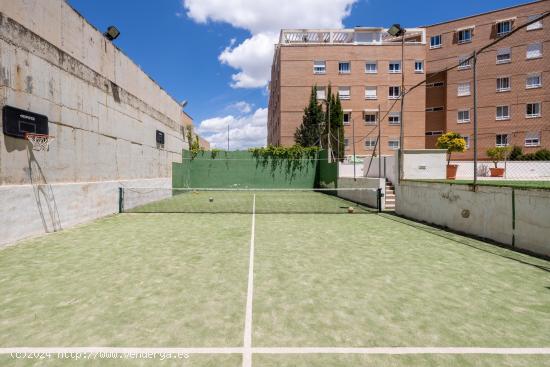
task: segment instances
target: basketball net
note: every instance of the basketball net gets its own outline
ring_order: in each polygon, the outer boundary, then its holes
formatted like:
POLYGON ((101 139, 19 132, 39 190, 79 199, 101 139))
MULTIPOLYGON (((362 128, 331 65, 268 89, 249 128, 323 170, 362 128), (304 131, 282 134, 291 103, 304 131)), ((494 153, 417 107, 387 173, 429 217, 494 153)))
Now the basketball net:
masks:
POLYGON ((38 151, 48 151, 50 142, 54 139, 54 137, 49 135, 41 134, 26 133, 25 136, 26 139, 31 142, 32 146, 33 146, 33 150, 38 151))

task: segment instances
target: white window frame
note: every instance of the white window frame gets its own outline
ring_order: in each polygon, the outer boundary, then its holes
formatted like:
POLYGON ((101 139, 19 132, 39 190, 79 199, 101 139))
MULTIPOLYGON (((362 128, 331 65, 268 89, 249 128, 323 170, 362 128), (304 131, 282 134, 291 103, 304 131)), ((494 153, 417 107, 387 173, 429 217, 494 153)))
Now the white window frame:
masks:
POLYGON ((496 91, 499 92, 507 92, 511 90, 511 82, 512 84, 511 77, 509 76, 500 76, 496 78, 496 91), (500 83, 501 85, 502 83, 507 80, 507 86, 503 87, 502 85, 499 86, 500 83))
POLYGON ((512 58, 512 51, 510 47, 506 47, 504 48, 500 48, 497 50, 496 59, 496 64, 501 64, 510 63, 512 58), (508 58, 504 59, 499 59, 499 56, 503 56, 504 55, 508 55, 508 58))
POLYGON ((388 148, 392 150, 398 150, 400 145, 399 143, 399 139, 397 138, 390 138, 388 141, 388 148), (392 143, 397 143, 397 146, 392 146, 392 143))
POLYGON ((344 138, 344 147, 347 147, 345 148, 349 147, 349 138, 344 138))
POLYGON ((495 146, 498 147, 504 147, 509 146, 510 143, 509 138, 509 134, 505 133, 501 134, 496 134, 495 139, 495 146), (506 143, 501 143, 503 142, 498 143, 498 137, 501 137, 501 141, 503 136, 504 137, 506 137, 506 143))
POLYGON ((437 81, 439 82, 435 82, 426 84, 426 88, 438 88, 445 87, 445 82, 441 81, 437 81))
POLYGON ((466 28, 455 31, 457 32, 457 43, 459 44, 463 44, 472 42, 473 34, 473 28, 466 28), (469 38, 465 38, 466 33, 467 34, 469 34, 469 38), (461 41, 461 34, 463 35, 462 38, 463 38, 461 41))
POLYGON ((414 72, 417 73, 424 73, 424 60, 415 60, 414 65, 414 72), (420 66, 420 68, 417 67, 420 66))
POLYGON ((530 89, 541 88, 542 86, 542 73, 530 73, 532 74, 528 74, 526 80, 526 89, 530 89), (529 84, 529 80, 530 78, 534 78, 537 77, 539 82, 537 83, 539 84, 529 84))
POLYGON ((326 74, 326 61, 322 60, 314 60, 313 67, 313 73, 316 74, 326 74))
POLYGON ((542 57, 543 55, 543 46, 542 42, 534 42, 527 45, 526 54, 526 59, 537 59, 542 57), (538 50, 539 52, 535 55, 531 54, 534 50, 538 50))
POLYGON ((463 56, 459 56, 458 63, 459 61, 459 64, 457 68, 459 70, 463 70, 470 69, 472 66, 472 60, 470 55, 461 55, 463 56))
POLYGON ((316 99, 319 100, 326 100, 326 88, 324 87, 316 87, 316 99), (322 97, 319 96, 320 92, 322 92, 322 97))
POLYGON ((351 124, 352 116, 352 110, 343 110, 343 125, 345 125, 346 126, 351 124), (347 123, 345 120, 345 116, 347 115, 349 117, 347 123))
POLYGON ((393 126, 394 125, 400 125, 401 123, 401 119, 400 112, 389 112, 388 117, 388 124, 393 126), (396 121, 392 121, 392 119, 394 119, 397 118, 397 123, 396 121))
POLYGON ((525 117, 528 118, 538 118, 542 116, 542 110, 541 112, 542 104, 541 102, 529 102, 531 103, 526 103, 525 117), (528 111, 529 105, 536 106, 537 106, 538 113, 533 113, 529 114, 528 111))
POLYGON ((443 134, 443 131, 441 130, 437 130, 439 131, 426 131, 425 135, 428 136, 439 136, 443 134))
POLYGON ((459 124, 470 123, 471 119, 470 117, 471 113, 470 114, 470 109, 459 109, 461 110, 457 110, 457 123, 459 124), (464 116, 465 113, 467 113, 467 117, 464 116), (462 117, 461 115, 462 113, 462 117))
POLYGON ((377 125, 379 120, 378 111, 379 110, 364 110, 363 113, 363 123, 366 125, 377 125), (366 121, 365 117, 368 115, 370 116, 374 116, 374 121, 366 121))
POLYGON ((464 140, 466 144, 465 143, 465 148, 468 149, 470 148, 470 136, 461 136, 464 140))
POLYGON ((398 74, 402 72, 402 68, 401 61, 395 60, 394 61, 390 61, 388 65, 388 72, 391 74, 398 74), (393 69, 392 71, 392 65, 398 65, 398 69, 393 69))
MULTIPOLYGON (((526 31, 531 31, 541 29, 543 28, 542 19, 540 19, 540 20, 531 24, 526 27, 526 31)), ((536 14, 532 15, 529 15, 527 18, 527 23, 531 22, 532 21, 541 17, 541 14, 536 14)))
POLYGON ((378 98, 377 93, 377 86, 366 86, 365 89, 365 99, 371 100, 375 100, 378 98), (374 91, 374 94, 368 94, 367 91, 374 91))
POLYGON ((369 139, 365 139, 364 144, 365 149, 370 150, 370 149, 374 149, 376 146, 377 139, 375 138, 367 138, 369 139))
POLYGON ((469 96, 471 95, 471 84, 472 83, 468 82, 457 83, 457 95, 458 97, 469 96), (466 87, 467 85, 467 89, 466 91, 466 87))
POLYGON ((341 100, 347 100, 351 99, 351 87, 347 86, 340 86, 342 87, 338 87, 338 95, 340 99, 341 100), (346 93, 347 91, 347 95, 346 93))
POLYGON ((430 37, 430 49, 434 49, 441 48, 443 44, 442 41, 442 36, 440 33, 439 35, 435 35, 430 37), (435 44, 434 43, 433 41, 437 39, 439 42, 435 44))
POLYGON ((495 107, 495 118, 497 121, 510 120, 510 116, 511 114, 509 105, 500 105, 495 107), (506 114, 502 113, 501 113, 499 117, 499 108, 501 112, 505 110, 506 110, 506 114))
POLYGON ((425 112, 439 112, 444 111, 444 107, 442 106, 437 106, 433 107, 427 107, 425 110, 425 112))
POLYGON ((496 33, 498 37, 501 37, 511 32, 513 28, 512 20, 511 19, 507 19, 507 20, 498 21, 496 24, 496 33), (504 25, 504 24, 508 24, 508 30, 504 31, 499 31, 499 26, 504 25))
POLYGON ((339 74, 350 74, 351 72, 351 62, 349 61, 339 61, 338 66, 338 70, 339 74), (346 64, 348 65, 348 69, 343 71, 342 66, 346 64))
POLYGON ((541 144, 541 136, 540 132, 527 132, 525 136, 524 142, 524 146, 527 147, 539 147, 541 144))
POLYGON ((389 86, 388 89, 388 99, 400 99, 401 97, 401 91, 400 86, 389 86), (391 93, 392 91, 393 90, 397 90, 397 95, 391 93))
POLYGON ((378 69, 378 63, 375 61, 369 61, 365 62, 365 73, 368 74, 376 74, 378 69), (367 65, 374 65, 374 70, 371 70, 367 68, 367 65))

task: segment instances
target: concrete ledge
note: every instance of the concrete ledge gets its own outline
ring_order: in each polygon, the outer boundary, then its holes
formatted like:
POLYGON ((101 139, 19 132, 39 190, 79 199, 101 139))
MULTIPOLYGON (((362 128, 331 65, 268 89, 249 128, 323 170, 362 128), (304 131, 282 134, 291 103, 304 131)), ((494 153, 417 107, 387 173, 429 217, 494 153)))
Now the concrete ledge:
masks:
POLYGON ((537 254, 550 257, 550 191, 540 190, 519 190, 506 187, 478 186, 475 192, 467 185, 453 185, 442 183, 404 181, 396 189, 397 193, 396 214, 420 221, 446 227, 456 231, 491 240, 537 254))
MULTIPOLYGON (((143 179, 93 182, 44 184, 36 185, 10 185, 0 186, 0 216, 3 220, 0 224, 0 247, 7 245, 30 236, 58 231, 72 226, 118 212, 118 188, 122 186, 131 187, 140 187, 171 188, 171 178, 159 178, 155 179, 143 179)), ((171 192, 167 189, 166 194, 171 192)))

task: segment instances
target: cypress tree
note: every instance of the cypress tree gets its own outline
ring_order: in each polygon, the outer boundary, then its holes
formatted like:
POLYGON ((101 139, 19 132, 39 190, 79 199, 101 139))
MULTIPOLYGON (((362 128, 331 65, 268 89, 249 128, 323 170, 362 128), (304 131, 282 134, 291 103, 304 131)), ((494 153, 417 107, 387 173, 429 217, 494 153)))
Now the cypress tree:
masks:
POLYGON ((317 88, 315 85, 311 90, 310 98, 308 106, 304 109, 304 113, 301 125, 297 128, 294 136, 296 143, 304 147, 309 147, 318 145, 320 136, 320 125, 324 120, 324 114, 321 106, 317 101, 317 97, 316 92, 317 88))

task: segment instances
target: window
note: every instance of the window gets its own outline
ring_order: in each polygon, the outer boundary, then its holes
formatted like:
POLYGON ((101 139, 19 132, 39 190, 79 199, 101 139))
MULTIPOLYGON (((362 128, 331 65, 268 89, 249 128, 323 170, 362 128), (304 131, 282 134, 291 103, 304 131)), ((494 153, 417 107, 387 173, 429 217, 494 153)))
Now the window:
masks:
POLYGON ((526 106, 526 118, 533 118, 540 117, 541 115, 541 103, 527 103, 526 106))
POLYGON ((466 149, 469 149, 470 147, 470 143, 469 136, 462 136, 463 140, 464 138, 465 144, 466 149))
POLYGON ((496 137, 496 146, 499 147, 507 146, 509 145, 508 140, 508 134, 497 134, 496 137))
POLYGON ((496 109, 496 120, 506 120, 510 119, 510 107, 506 105, 502 106, 497 106, 496 109))
POLYGON ((511 89, 511 84, 510 77, 497 77, 496 82, 496 88, 497 92, 501 92, 510 91, 511 89))
POLYGON ((351 72, 351 67, 350 62, 339 62, 339 73, 343 74, 347 74, 351 72))
POLYGON ((542 43, 532 43, 527 46, 526 57, 528 59, 530 59, 542 57, 542 43))
POLYGON ((316 92, 316 96, 318 100, 322 100, 326 99, 326 91, 324 87, 317 87, 316 92))
POLYGON ((388 121, 390 125, 399 125, 400 123, 400 112, 390 112, 388 116, 388 121))
POLYGON ((367 124, 377 124, 378 120, 378 111, 365 110, 363 114, 364 123, 367 124))
POLYGON ((466 29, 458 30, 457 33, 458 43, 460 44, 464 43, 471 42, 473 33, 473 29, 469 28, 470 29, 466 29))
POLYGON ((388 98, 391 99, 399 99, 400 97, 400 87, 398 86, 390 86, 389 89, 389 93, 388 98))
POLYGON ((349 140, 348 138, 344 138, 344 146, 347 147, 349 146, 349 140))
POLYGON ((395 150, 399 149, 399 139, 397 139, 393 138, 395 139, 391 139, 388 141, 388 145, 389 149, 395 150))
POLYGON ((373 61, 367 61, 365 64, 365 73, 377 73, 377 62, 373 61))
POLYGON ((437 35, 430 37, 430 47, 431 49, 440 48, 442 45, 442 39, 441 35, 437 35))
POLYGON ((342 100, 346 100, 350 99, 350 87, 339 87, 338 92, 339 98, 342 100))
POLYGON ((427 136, 439 136, 443 134, 443 131, 428 131, 424 134, 427 136))
POLYGON ((389 72, 392 73, 400 73, 401 71, 401 62, 399 61, 390 61, 389 66, 389 72))
POLYGON ((538 132, 527 132, 525 138, 525 146, 528 147, 533 147, 540 146, 540 133, 538 132))
POLYGON ((421 60, 416 60, 415 63, 415 73, 423 73, 424 71, 424 62, 421 60))
POLYGON ((314 61, 314 63, 313 70, 314 74, 325 74, 326 72, 326 62, 324 61, 314 61))
POLYGON ((460 123, 469 123, 470 121, 470 110, 468 109, 464 110, 458 110, 457 115, 457 122, 460 123))
POLYGON ((343 111, 343 124, 345 125, 349 125, 351 121, 351 111, 343 111))
POLYGON ((470 69, 472 66, 472 60, 471 56, 467 55, 465 55, 459 57, 459 62, 458 69, 461 70, 470 69))
POLYGON ((445 83, 441 81, 439 82, 435 82, 426 84, 426 88, 435 88, 444 87, 445 85, 445 83))
POLYGON ((366 149, 374 149, 376 147, 377 139, 375 138, 368 138, 370 139, 366 139, 364 143, 366 149))
POLYGON ((469 96, 470 94, 470 82, 467 82, 463 83, 459 83, 457 89, 457 95, 460 96, 469 96))
POLYGON ((365 99, 377 99, 377 87, 375 86, 369 86, 365 87, 365 99))
POLYGON ((503 36, 511 32, 512 28, 512 21, 510 20, 505 20, 503 21, 497 22, 496 25, 497 36, 503 36))
POLYGON ((541 74, 540 73, 536 73, 534 74, 530 74, 527 76, 526 83, 526 89, 538 88, 542 86, 541 74))
POLYGON ((434 112, 443 111, 444 109, 444 107, 429 107, 424 110, 427 112, 434 112))
POLYGON ((541 17, 540 13, 535 15, 532 15, 528 16, 527 23, 534 22, 530 24, 526 27, 527 32, 528 31, 535 30, 544 28, 543 27, 542 20, 534 21, 537 19, 541 17))
POLYGON ((497 50, 496 63, 499 64, 507 63, 511 62, 511 48, 501 48, 497 50))

